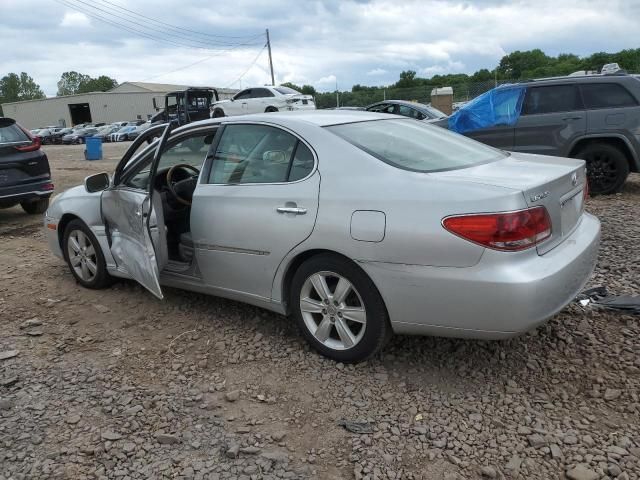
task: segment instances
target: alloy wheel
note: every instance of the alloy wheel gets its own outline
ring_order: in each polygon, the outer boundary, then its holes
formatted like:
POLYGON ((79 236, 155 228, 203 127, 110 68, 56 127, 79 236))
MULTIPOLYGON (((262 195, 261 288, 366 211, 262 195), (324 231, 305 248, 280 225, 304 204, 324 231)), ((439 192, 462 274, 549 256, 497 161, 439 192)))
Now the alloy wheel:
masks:
POLYGON ((587 172, 590 183, 590 190, 597 192, 607 191, 614 186, 618 178, 618 169, 614 159, 605 152, 593 152, 586 157, 587 167, 587 172))
POLYGON ((313 274, 307 278, 302 287, 300 294, 300 306, 302 317, 306 327, 316 340, 328 348, 335 350, 347 350, 357 345, 362 339, 365 333, 367 317, 365 306, 360 295, 351 282, 344 277, 336 273, 328 271, 322 271, 313 274))
POLYGON ((67 243, 67 252, 70 264, 79 278, 86 282, 90 282, 96 277, 98 266, 98 262, 95 248, 86 234, 80 230, 73 230, 69 235, 67 243))

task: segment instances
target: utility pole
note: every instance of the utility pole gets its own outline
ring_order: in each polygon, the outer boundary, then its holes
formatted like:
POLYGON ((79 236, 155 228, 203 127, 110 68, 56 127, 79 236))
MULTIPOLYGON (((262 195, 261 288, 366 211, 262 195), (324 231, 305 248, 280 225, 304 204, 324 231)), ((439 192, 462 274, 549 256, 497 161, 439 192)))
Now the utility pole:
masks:
POLYGON ((266 34, 268 53, 270 70, 271 74, 272 86, 275 86, 274 72, 273 68, 272 57, 271 46, 270 42, 269 29, 266 29, 266 34))
POLYGON ((340 106, 339 103, 339 95, 337 79, 336 80, 336 107, 338 108, 340 106))

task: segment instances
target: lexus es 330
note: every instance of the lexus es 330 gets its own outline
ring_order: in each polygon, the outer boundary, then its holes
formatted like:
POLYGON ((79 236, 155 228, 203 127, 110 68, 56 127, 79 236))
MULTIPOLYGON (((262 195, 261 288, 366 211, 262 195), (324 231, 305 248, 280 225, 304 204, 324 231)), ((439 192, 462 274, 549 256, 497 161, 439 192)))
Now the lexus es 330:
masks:
POLYGON ((164 285, 235 299, 295 317, 305 338, 322 354, 343 362, 361 361, 379 350, 392 333, 499 339, 530 330, 562 309, 586 283, 595 265, 599 241, 600 221, 583 210, 586 193, 584 161, 504 152, 422 122, 384 114, 340 111, 309 111, 211 119, 172 130, 167 126, 152 127, 135 140, 112 175, 98 174, 55 198, 44 218, 51 250, 66 261, 77 282, 88 288, 103 288, 115 277, 133 278, 161 299, 164 285), (147 146, 146 139, 161 138, 147 146))

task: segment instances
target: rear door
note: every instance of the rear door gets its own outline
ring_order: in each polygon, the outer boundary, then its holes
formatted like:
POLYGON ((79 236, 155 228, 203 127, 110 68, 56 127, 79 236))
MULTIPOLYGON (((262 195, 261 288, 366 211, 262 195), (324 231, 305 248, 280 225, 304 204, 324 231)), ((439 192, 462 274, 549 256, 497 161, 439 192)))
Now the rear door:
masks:
POLYGON ((571 145, 586 132, 587 124, 587 116, 582 104, 580 93, 576 84, 562 84, 558 85, 534 86, 527 89, 520 118, 515 126, 515 144, 512 150, 545 155, 566 156, 571 145))
POLYGON ((287 253, 310 235, 314 227, 318 205, 320 179, 313 152, 306 143, 291 133, 278 127, 262 124, 229 124, 224 127, 217 146, 213 146, 194 194, 191 215, 191 228, 197 261, 205 283, 216 288, 247 294, 267 300, 271 298, 272 283, 278 266, 287 253))
MULTIPOLYGON (((590 134, 605 134, 614 132, 629 137, 634 137, 628 133, 634 130, 640 123, 640 111, 638 101, 623 84, 611 82, 593 83, 589 82, 579 85, 587 114, 587 122, 590 134)), ((634 138, 629 138, 633 145, 638 141, 634 138)))
POLYGON ((263 88, 252 88, 251 98, 247 100, 248 108, 248 113, 263 113, 266 109, 272 102, 274 95, 270 90, 263 88))

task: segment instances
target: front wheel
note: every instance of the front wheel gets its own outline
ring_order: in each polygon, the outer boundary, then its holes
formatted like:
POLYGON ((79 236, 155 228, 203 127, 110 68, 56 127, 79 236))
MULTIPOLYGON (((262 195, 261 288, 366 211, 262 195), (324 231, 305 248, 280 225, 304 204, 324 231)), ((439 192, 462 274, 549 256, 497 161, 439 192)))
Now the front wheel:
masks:
POLYGON ((64 232, 63 239, 63 253, 72 274, 79 283, 86 288, 97 289, 105 288, 113 282, 113 278, 108 273, 106 267, 106 263, 98 242, 96 238, 87 226, 81 220, 72 220, 67 226, 64 232))
POLYGON ((29 201, 21 202, 21 206, 26 213, 31 214, 41 214, 45 213, 49 205, 49 198, 44 198, 33 201, 29 201))
POLYGON ((290 300, 293 313, 306 340, 320 353, 338 362, 351 363, 363 361, 380 351, 392 333, 385 305, 377 289, 366 273, 350 261, 334 255, 319 255, 303 263, 295 274, 292 283, 290 300))
POLYGON ((614 146, 606 143, 592 143, 579 151, 576 157, 586 161, 588 183, 591 195, 603 195, 616 193, 621 190, 629 174, 629 164, 625 155, 621 150, 614 146))

